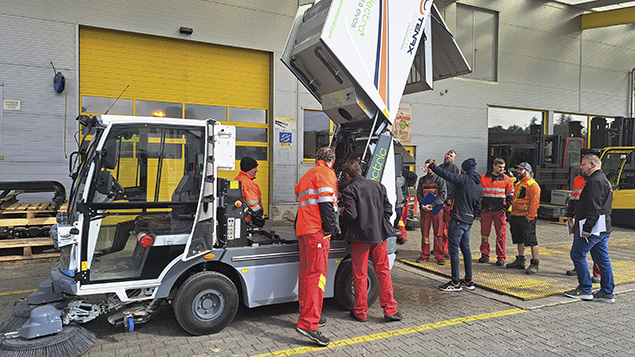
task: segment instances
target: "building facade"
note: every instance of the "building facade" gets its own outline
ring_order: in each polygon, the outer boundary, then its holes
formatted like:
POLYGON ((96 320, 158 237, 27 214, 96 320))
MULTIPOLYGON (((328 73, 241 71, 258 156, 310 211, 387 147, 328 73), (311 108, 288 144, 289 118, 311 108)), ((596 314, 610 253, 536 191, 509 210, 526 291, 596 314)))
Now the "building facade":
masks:
MULTIPOLYGON (((295 209, 297 201, 292 189, 300 176, 314 164, 310 153, 319 142, 329 139, 312 132, 321 108, 318 102, 303 88, 279 59, 298 6, 308 1, 267 0, 99 1, 4 0, 0 12, 0 99, 4 104, 0 117, 0 181, 33 180, 57 180, 69 187, 68 157, 77 147, 78 124, 74 118, 81 113, 99 114, 110 108, 110 114, 152 115, 157 107, 165 115, 205 119, 210 116, 238 126, 238 155, 256 156, 261 168, 258 179, 269 216, 276 219, 295 209), (54 90, 53 79, 56 71, 64 74, 66 87, 61 94, 54 90)), ((538 0, 434 1, 474 70, 469 76, 436 82, 433 91, 404 95, 402 103, 411 106, 410 144, 416 148, 418 166, 431 156, 440 161, 447 149, 456 149, 458 161, 475 156, 480 173, 487 169, 488 128, 496 121, 498 109, 543 113, 544 132, 551 133, 560 113, 578 118, 632 116, 632 76, 635 54, 635 24, 581 30, 582 9, 557 2, 538 0)))

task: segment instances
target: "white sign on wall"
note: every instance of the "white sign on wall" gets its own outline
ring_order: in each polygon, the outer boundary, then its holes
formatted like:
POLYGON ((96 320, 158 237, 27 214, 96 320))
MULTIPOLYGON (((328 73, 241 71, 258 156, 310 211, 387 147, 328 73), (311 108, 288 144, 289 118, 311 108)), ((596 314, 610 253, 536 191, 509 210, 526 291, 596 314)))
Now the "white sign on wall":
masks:
POLYGON ((5 99, 7 100, 3 100, 3 110, 10 111, 21 111, 21 101, 19 100, 13 100, 5 99))
MULTIPOLYGON (((4 110, 0 110, 0 160, 4 160, 4 120, 3 116, 4 110)), ((0 82, 0 99, 4 104, 3 95, 3 83, 0 82)))

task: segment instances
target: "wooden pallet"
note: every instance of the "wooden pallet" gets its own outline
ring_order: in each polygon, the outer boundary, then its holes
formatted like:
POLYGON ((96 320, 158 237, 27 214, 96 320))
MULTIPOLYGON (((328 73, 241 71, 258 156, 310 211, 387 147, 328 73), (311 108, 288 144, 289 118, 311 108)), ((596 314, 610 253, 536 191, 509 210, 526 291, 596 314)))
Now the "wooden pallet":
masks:
POLYGON ((0 211, 0 234, 12 229, 22 227, 26 228, 31 227, 48 227, 56 224, 56 215, 58 211, 63 211, 67 209, 67 203, 62 204, 59 210, 55 210, 55 204, 50 202, 36 203, 29 203, 13 202, 5 205, 0 211))
POLYGON ((0 263, 13 262, 31 262, 35 260, 50 260, 59 258, 59 252, 45 253, 33 253, 33 247, 49 247, 53 248, 53 240, 50 238, 28 238, 26 239, 6 239, 0 240, 0 263), (2 253, 7 252, 7 250, 13 248, 22 248, 22 255, 2 255, 2 253))

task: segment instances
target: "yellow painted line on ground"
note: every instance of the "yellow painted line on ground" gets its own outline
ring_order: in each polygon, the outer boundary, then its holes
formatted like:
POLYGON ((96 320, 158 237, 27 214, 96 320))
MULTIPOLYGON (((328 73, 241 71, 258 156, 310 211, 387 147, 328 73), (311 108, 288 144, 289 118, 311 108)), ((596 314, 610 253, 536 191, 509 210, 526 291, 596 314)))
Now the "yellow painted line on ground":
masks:
POLYGON ((284 356, 288 356, 302 354, 327 349, 333 349, 365 342, 375 341, 392 337, 410 334, 439 328, 456 325, 469 322, 518 314, 527 312, 521 309, 511 309, 502 311, 464 317, 438 322, 400 329, 386 332, 362 336, 331 342, 327 347, 302 347, 278 351, 252 356, 253 357, 284 356))
POLYGON ((37 291, 37 289, 33 289, 29 290, 14 291, 8 292, 0 292, 0 296, 4 296, 18 294, 31 293, 37 291))

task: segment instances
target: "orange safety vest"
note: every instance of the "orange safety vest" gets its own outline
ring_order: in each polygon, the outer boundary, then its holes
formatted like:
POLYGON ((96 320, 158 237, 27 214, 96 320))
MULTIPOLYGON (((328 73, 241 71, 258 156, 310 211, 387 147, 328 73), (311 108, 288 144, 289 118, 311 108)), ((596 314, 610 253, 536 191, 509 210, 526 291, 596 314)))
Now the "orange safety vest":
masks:
POLYGON ((499 198, 505 203, 506 196, 513 194, 514 190, 512 181, 508 176, 503 174, 504 178, 503 180, 493 180, 492 176, 485 174, 481 175, 481 176, 481 184, 483 189, 481 198, 482 197, 499 198))
POLYGON ((581 193, 584 188, 586 181, 586 180, 583 176, 579 175, 574 178, 573 191, 572 189, 570 200, 579 200, 580 198, 581 193))
POLYGON ((332 202, 334 209, 337 209, 337 179, 333 169, 328 167, 325 161, 319 160, 314 167, 305 173, 295 187, 295 192, 299 200, 299 206, 296 225, 296 232, 298 236, 315 233, 322 229, 322 220, 318 204, 322 202, 332 202))
POLYGON ((243 198, 246 204, 255 212, 263 209, 262 205, 261 196, 261 191, 258 185, 253 181, 255 177, 250 175, 244 171, 240 171, 240 173, 234 179, 241 182, 243 198))
POLYGON ((511 216, 525 216, 532 221, 536 217, 540 201, 540 194, 541 190, 539 184, 528 175, 516 183, 514 187, 514 198, 512 204, 511 216))

